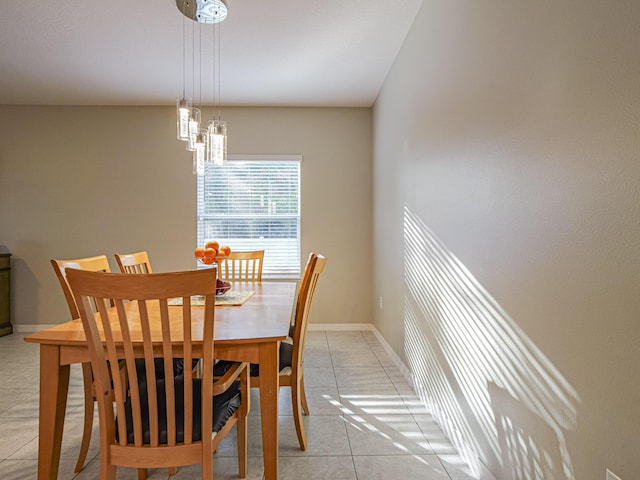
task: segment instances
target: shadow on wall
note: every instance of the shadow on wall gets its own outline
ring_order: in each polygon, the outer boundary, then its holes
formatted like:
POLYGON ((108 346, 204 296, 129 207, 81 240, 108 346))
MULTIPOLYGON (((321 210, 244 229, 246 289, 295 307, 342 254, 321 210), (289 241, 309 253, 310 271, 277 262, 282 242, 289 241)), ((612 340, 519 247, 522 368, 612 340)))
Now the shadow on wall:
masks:
POLYGON ((567 446, 563 431, 575 429, 577 404, 581 401, 576 392, 553 365, 453 254, 444 246, 418 217, 405 206, 404 223, 404 354, 413 378, 416 391, 476 475, 482 471, 480 460, 502 480, 516 479, 529 480, 546 478, 576 480, 567 446))

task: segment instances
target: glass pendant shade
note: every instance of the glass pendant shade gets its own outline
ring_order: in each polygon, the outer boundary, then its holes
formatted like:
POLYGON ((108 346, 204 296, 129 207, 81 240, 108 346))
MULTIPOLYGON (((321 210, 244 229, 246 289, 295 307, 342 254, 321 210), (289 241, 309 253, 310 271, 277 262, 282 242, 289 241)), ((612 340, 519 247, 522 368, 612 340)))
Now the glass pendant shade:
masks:
POLYGON ((195 147, 193 151, 193 173, 201 176, 205 174, 205 146, 206 130, 200 130, 196 136, 195 147))
POLYGON ((189 120, 190 112, 192 107, 191 100, 183 98, 177 100, 177 138, 183 141, 187 141, 189 137, 189 120))
POLYGON ((218 120, 215 120, 209 123, 207 131, 207 143, 206 160, 217 165, 223 164, 227 157, 227 143, 226 122, 218 120))
POLYGON ((188 138, 187 145, 186 149, 190 151, 194 151, 198 133, 200 129, 201 113, 200 109, 196 108, 192 108, 190 113, 188 124, 188 138))

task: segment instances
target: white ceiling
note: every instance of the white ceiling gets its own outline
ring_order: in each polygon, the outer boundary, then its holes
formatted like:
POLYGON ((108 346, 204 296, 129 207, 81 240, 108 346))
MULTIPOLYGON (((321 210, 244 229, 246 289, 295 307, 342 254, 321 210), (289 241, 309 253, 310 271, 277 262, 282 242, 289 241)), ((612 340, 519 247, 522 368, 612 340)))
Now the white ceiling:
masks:
MULTIPOLYGON (((174 0, 54 0, 1 0, 0 5, 0 104, 69 105, 169 105, 183 94, 183 24, 190 44, 191 21, 184 22, 174 0)), ((422 0, 227 0, 230 15, 220 26, 221 68, 220 103, 225 105, 280 106, 372 106, 422 0)), ((191 89, 192 77, 196 78, 195 99, 209 105, 213 100, 211 55, 213 26, 204 25, 203 36, 205 57, 202 74, 192 67, 187 53, 187 95, 191 89), (198 85, 202 78, 202 95, 198 85)))

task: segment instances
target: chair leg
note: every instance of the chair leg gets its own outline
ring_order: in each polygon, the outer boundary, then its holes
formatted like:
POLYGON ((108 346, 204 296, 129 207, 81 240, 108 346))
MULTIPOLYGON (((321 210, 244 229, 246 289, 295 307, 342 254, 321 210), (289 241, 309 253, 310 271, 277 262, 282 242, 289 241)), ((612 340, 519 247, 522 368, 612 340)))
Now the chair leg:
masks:
POLYGON ((301 401, 303 409, 305 415, 309 416, 309 408, 307 402, 304 384, 304 377, 305 376, 301 375, 300 382, 300 393, 301 401))
POLYGON ((168 475, 171 476, 176 475, 177 473, 178 468, 176 467, 172 467, 168 468, 168 475))
POLYGON ((116 480, 116 467, 112 465, 108 465, 105 460, 100 459, 100 480, 116 480))
POLYGON ((248 466, 247 463, 248 460, 247 455, 248 424, 246 416, 238 418, 236 425, 237 433, 238 468, 238 474, 239 478, 245 478, 248 466))
POLYGON ((241 396, 242 402, 237 412, 238 418, 236 425, 237 440, 238 462, 238 474, 240 478, 245 478, 248 468, 248 453, 248 423, 247 416, 250 410, 250 388, 249 365, 242 371, 240 378, 241 380, 241 396))
POLYGON ((93 379, 91 365, 90 363, 82 363, 82 371, 84 387, 84 422, 83 433, 77 462, 74 471, 77 473, 81 472, 84 467, 84 463, 86 459, 90 443, 92 431, 94 410, 93 379))
POLYGON ((213 454, 211 449, 204 448, 202 462, 202 480, 211 480, 213 473, 213 454))
POLYGON ((147 476, 147 472, 148 473, 146 468, 139 468, 138 471, 138 480, 146 480, 147 476))
POLYGON ((302 419, 302 397, 304 394, 302 388, 303 388, 300 377, 292 380, 291 385, 292 402, 294 422, 299 443, 301 450, 306 451, 307 447, 307 442, 302 419))

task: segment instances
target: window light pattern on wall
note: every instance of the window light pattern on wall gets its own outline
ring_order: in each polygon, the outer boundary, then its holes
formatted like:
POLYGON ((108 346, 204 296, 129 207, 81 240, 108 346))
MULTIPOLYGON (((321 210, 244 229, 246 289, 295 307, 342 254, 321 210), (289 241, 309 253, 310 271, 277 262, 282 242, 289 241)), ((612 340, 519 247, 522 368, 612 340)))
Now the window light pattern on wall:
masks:
POLYGON ((577 413, 581 400, 575 389, 562 374, 462 263, 435 235, 415 212, 405 205, 404 220, 404 301, 403 306, 404 352, 416 392, 475 474, 481 471, 481 460, 501 469, 499 478, 529 480, 555 479, 576 480, 565 436, 577 428, 577 413))

